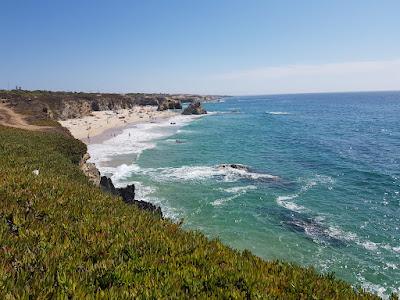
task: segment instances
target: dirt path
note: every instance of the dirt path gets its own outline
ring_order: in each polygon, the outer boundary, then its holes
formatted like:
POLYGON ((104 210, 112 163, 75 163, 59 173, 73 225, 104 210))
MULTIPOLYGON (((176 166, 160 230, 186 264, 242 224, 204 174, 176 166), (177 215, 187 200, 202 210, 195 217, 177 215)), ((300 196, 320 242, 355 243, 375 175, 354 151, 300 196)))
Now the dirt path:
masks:
POLYGON ((47 126, 39 126, 28 124, 24 117, 24 116, 15 112, 9 107, 5 104, 4 103, 0 103, 0 125, 17 128, 29 130, 38 131, 47 129, 51 128, 47 126))

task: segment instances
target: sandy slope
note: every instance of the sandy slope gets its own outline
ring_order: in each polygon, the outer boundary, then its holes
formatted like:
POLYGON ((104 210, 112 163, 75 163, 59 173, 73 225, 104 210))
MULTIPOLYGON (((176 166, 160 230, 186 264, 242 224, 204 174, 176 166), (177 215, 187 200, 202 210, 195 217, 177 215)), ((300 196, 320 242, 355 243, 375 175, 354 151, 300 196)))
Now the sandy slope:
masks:
POLYGON ((0 103, 0 125, 11 127, 24 129, 29 130, 44 130, 49 128, 51 127, 43 126, 39 126, 28 124, 23 115, 19 114, 14 111, 4 103, 0 103))

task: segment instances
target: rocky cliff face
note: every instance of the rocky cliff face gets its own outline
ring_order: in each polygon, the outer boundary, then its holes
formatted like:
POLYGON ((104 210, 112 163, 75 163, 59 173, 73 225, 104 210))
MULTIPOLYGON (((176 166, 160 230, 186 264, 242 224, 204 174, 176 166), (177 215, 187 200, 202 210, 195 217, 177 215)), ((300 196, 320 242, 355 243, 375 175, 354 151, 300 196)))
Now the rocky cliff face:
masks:
MULTIPOLYGON (((126 94, 94 93, 60 92, 44 91, 34 91, 14 90, 12 91, 0 91, 0 100, 5 101, 16 111, 26 115, 28 120, 37 121, 49 119, 56 120, 62 120, 74 118, 79 118, 90 114, 94 111, 113 110, 128 109, 138 105, 147 105, 158 106, 158 110, 175 109, 182 109, 181 103, 186 102, 198 103, 200 101, 210 101, 218 98, 218 96, 206 96, 186 94, 147 94, 135 93, 126 94)), ((205 111, 200 111, 196 108, 192 113, 204 113, 205 111)))
POLYGON ((100 184, 100 173, 98 169, 96 167, 94 163, 91 163, 87 162, 90 158, 90 156, 87 152, 82 158, 79 164, 79 166, 82 171, 88 178, 90 182, 92 182, 95 186, 99 186, 100 184))

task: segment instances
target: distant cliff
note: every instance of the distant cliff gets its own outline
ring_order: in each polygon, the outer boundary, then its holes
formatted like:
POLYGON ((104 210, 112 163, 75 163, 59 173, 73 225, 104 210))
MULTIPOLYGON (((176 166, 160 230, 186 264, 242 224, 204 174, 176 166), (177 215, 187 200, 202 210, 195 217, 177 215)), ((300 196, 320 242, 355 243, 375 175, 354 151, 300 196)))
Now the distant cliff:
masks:
POLYGON ((173 106, 163 105, 166 103, 176 103, 173 108, 179 108, 181 102, 207 101, 216 100, 222 96, 182 94, 153 94, 133 93, 123 94, 101 93, 56 92, 46 91, 30 91, 20 90, 4 91, 0 91, 0 101, 4 102, 11 106, 17 112, 27 115, 28 120, 34 122, 47 119, 60 120, 83 117, 94 111, 127 109, 137 105, 149 105, 170 108, 173 106))

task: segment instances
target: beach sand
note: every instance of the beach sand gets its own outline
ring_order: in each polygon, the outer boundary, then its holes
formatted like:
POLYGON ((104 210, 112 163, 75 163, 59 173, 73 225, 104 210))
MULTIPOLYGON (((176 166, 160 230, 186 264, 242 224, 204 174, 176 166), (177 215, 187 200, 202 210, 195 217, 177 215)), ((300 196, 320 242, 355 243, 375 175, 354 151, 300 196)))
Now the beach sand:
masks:
POLYGON ((96 111, 91 113, 91 115, 80 118, 67 120, 63 121, 59 121, 60 124, 68 129, 74 137, 81 140, 86 143, 91 143, 95 140, 99 140, 103 136, 117 133, 123 128, 132 124, 152 122, 156 122, 170 118, 177 115, 179 113, 170 110, 164 111, 157 111, 157 107, 153 106, 136 106, 131 109, 126 109, 115 111, 96 111))

